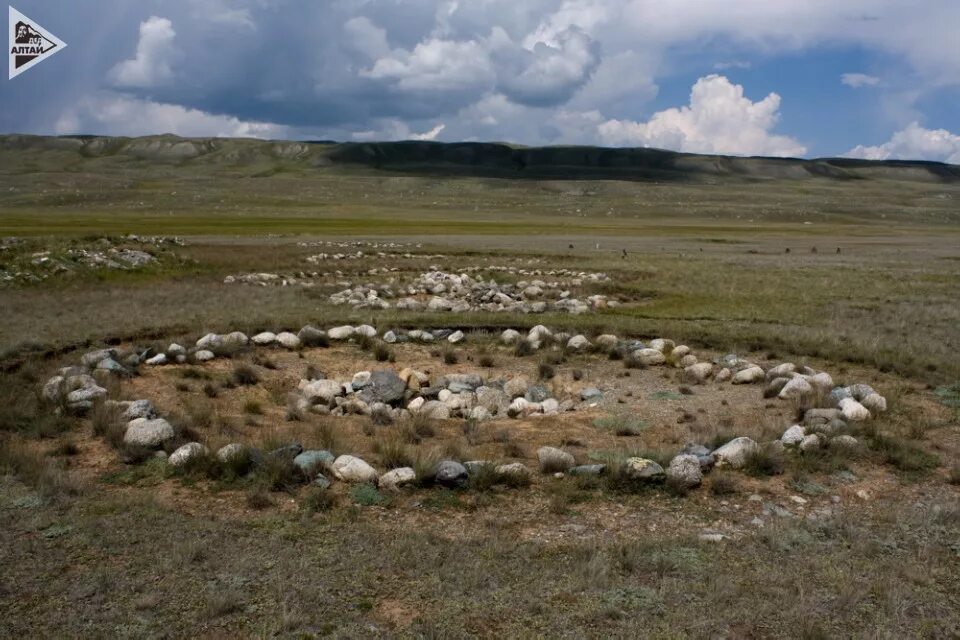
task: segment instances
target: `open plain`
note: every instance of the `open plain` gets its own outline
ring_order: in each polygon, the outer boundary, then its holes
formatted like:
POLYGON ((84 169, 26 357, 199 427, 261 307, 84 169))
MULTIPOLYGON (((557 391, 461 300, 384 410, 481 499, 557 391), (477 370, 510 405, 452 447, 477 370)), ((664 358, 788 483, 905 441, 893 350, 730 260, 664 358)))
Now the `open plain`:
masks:
POLYGON ((957 637, 960 622, 960 168, 934 163, 736 159, 652 151, 412 143, 348 145, 159 137, 133 139, 0 137, 0 636, 401 637, 957 637))

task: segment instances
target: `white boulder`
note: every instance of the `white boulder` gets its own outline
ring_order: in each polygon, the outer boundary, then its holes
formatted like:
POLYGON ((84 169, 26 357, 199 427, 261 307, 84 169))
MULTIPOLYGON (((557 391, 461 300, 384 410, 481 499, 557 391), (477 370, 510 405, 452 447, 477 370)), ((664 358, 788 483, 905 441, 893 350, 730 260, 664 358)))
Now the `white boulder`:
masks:
POLYGON ((372 483, 376 484, 378 480, 378 473, 374 468, 360 458, 348 455, 342 455, 335 459, 331 467, 333 475, 338 479, 345 482, 354 483, 372 483))

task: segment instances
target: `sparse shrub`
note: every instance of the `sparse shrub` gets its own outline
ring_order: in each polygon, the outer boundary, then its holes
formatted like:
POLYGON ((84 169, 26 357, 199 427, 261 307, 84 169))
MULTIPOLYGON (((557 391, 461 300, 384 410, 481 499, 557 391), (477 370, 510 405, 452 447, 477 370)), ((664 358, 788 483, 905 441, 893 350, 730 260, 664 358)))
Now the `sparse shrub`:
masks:
POLYGON ((554 367, 550 364, 546 362, 541 362, 538 367, 538 376, 540 380, 550 380, 554 378, 556 374, 554 367))
POLYGON ((303 334, 301 337, 301 343, 304 347, 317 348, 315 347, 323 348, 327 348, 331 345, 329 339, 325 333, 321 334, 311 332, 308 334, 303 334))
POLYGON ((448 349, 443 352, 443 360, 445 364, 450 365, 454 365, 458 364, 459 360, 458 354, 452 349, 448 349))
POLYGON ((243 404, 243 409, 244 413, 252 415, 263 415, 263 408, 261 402, 255 399, 251 398, 246 398, 243 404))
POLYGON ((214 405, 210 402, 201 398, 191 398, 184 402, 184 407, 190 422, 193 426, 206 429, 212 427, 216 418, 216 411, 214 405))
POLYGON ((495 470, 495 464, 489 463, 478 467, 471 472, 468 478, 468 488, 474 491, 483 492, 491 490, 494 485, 498 484, 498 475, 495 470))
POLYGON ((526 451, 520 444, 511 440, 504 443, 504 456, 511 458, 526 458, 526 451))
POLYGON ((201 369, 194 367, 190 367, 179 371, 179 376, 185 379, 204 380, 211 378, 209 374, 201 369))
POLYGON ((495 367, 495 362, 492 356, 484 354, 480 356, 478 362, 481 367, 487 368, 491 368, 495 367))
POLYGON ((276 364, 273 360, 268 357, 257 354, 253 357, 252 361, 254 364, 262 367, 269 370, 275 370, 278 368, 276 364))
POLYGON ((291 458, 280 456, 273 456, 267 455, 257 469, 257 476, 266 488, 272 491, 292 491, 301 481, 302 475, 293 463, 291 458))
POLYGON ((309 487, 299 504, 300 511, 307 515, 312 515, 316 513, 325 512, 330 510, 336 506, 336 495, 327 489, 322 489, 318 487, 309 487))
POLYGON ((238 612, 243 610, 243 599, 240 591, 232 588, 222 589, 217 588, 207 596, 207 601, 204 610, 204 617, 208 619, 214 619, 238 612))
POLYGON ((860 454, 857 449, 833 447, 829 445, 806 451, 797 452, 789 457, 788 461, 791 467, 799 473, 833 473, 847 468, 849 460, 857 458, 860 454))
POLYGON ((273 505, 273 501, 269 494, 261 488, 253 488, 247 492, 245 501, 248 507, 255 510, 262 510, 268 508, 273 505))
POLYGON ((357 344, 359 348, 363 351, 370 351, 375 347, 375 342, 373 338, 369 336, 365 335, 361 335, 357 340, 357 344))
POLYGON ((822 495, 827 492, 827 488, 809 478, 803 473, 797 473, 788 481, 788 486, 794 491, 801 494, 811 496, 817 496, 822 495))
POLYGON ((443 449, 445 457, 455 460, 462 461, 470 459, 469 452, 464 442, 460 439, 454 439, 446 442, 443 449))
POLYGON ((773 446, 762 445, 752 449, 746 456, 743 471, 748 475, 755 477, 778 475, 783 472, 784 464, 784 458, 782 453, 773 446))
POLYGON ((239 386, 250 386, 258 384, 261 379, 255 369, 249 365, 245 364, 241 364, 236 366, 235 365, 232 375, 232 379, 235 384, 239 386))
POLYGON ((371 412, 370 419, 372 425, 381 426, 385 426, 393 424, 394 420, 393 414, 389 408, 382 407, 378 407, 371 412))
POLYGON ((335 454, 341 450, 341 438, 339 429, 330 419, 323 419, 316 430, 318 439, 322 448, 327 450, 335 454))
POLYGON ((901 471, 915 473, 926 473, 940 465, 938 457, 900 439, 878 433, 874 433, 868 437, 872 447, 881 454, 885 462, 892 465, 901 471))
POLYGON ((457 491, 445 488, 434 488, 426 497, 422 502, 423 507, 432 511, 441 511, 454 509, 461 510, 470 508, 470 505, 462 501, 460 495, 457 491))
POLYGON ((245 476, 253 467, 253 458, 249 449, 244 448, 241 452, 222 461, 219 461, 221 479, 228 482, 236 480, 245 476))
POLYGON ((436 429, 433 420, 425 415, 417 413, 412 415, 402 426, 401 431, 405 440, 412 444, 416 444, 427 438, 433 438, 436 434, 436 429))
POLYGON ((388 502, 388 498, 379 492, 376 487, 370 484, 360 484, 353 487, 350 493, 354 503, 361 506, 371 506, 382 505, 388 502))
POLYGON ((83 485, 57 463, 62 461, 52 460, 33 451, 19 442, 11 440, 0 440, 0 475, 12 474, 28 485, 36 489, 41 495, 51 498, 68 495, 77 495, 83 492, 83 485))
POLYGON ((80 453, 80 449, 78 445, 71 441, 60 443, 60 444, 47 452, 47 456, 60 457, 70 457, 80 453))
POLYGON ((514 355, 517 357, 527 357, 535 353, 536 349, 529 340, 522 339, 517 342, 514 348, 514 355))
POLYGON ((716 496, 726 496, 734 494, 739 491, 739 483, 736 477, 732 473, 721 471, 712 474, 709 488, 711 493, 716 496))
POLYGON ((571 505, 582 503, 588 501, 592 497, 590 493, 582 488, 576 481, 571 482, 565 479, 558 482, 554 482, 547 485, 547 492, 550 498, 548 505, 548 510, 552 513, 559 515, 567 514, 571 505))
POLYGON ((593 421, 594 426, 612 431, 616 436, 627 437, 639 436, 647 429, 648 425, 643 421, 631 415, 625 414, 618 414, 609 416, 598 418, 593 421))
POLYGON ((960 485, 960 463, 956 463, 952 465, 948 473, 948 483, 952 485, 960 485))
POLYGON ((551 365, 557 366, 563 364, 567 361, 567 357, 565 352, 557 351, 552 351, 547 353, 544 357, 544 362, 551 365))
POLYGON ((416 459, 410 453, 405 443, 396 435, 390 435, 374 441, 372 448, 374 453, 380 457, 381 464, 387 469, 391 469, 401 467, 412 467, 416 459))
POLYGON ((626 470, 623 464, 622 460, 614 460, 611 464, 607 464, 607 472, 602 478, 603 485, 606 490, 613 493, 619 493, 632 494, 643 493, 651 490, 655 483, 645 480, 635 479, 626 474, 626 470))
POLYGON ((435 449, 426 450, 418 449, 412 466, 415 471, 417 485, 422 487, 429 486, 432 482, 435 469, 442 457, 439 451, 435 449))
POLYGON ((192 456, 183 465, 179 466, 174 469, 174 474, 183 477, 196 477, 217 478, 222 475, 222 468, 219 462, 215 456, 209 453, 192 456))
POLYGON ((395 357, 391 351, 386 345, 382 344, 378 344, 374 351, 375 359, 379 362, 394 361, 395 357))
POLYGON ((529 473, 498 473, 497 483, 514 489, 528 488, 532 483, 532 479, 529 473))
POLYGON ((479 421, 468 417, 461 425, 461 431, 469 444, 473 446, 479 443, 481 434, 481 429, 479 421))

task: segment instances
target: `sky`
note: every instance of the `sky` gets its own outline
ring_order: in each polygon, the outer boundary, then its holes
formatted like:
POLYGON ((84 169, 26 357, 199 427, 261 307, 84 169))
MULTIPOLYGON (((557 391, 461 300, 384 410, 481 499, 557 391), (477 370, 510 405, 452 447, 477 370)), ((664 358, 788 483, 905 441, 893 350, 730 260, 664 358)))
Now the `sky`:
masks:
POLYGON ((577 144, 654 147, 689 152, 746 155, 924 159, 960 163, 960 0, 317 0, 15 0, 15 8, 67 43, 65 49, 12 80, 3 80, 0 92, 0 133, 235 136, 281 139, 499 141, 530 145, 577 144))

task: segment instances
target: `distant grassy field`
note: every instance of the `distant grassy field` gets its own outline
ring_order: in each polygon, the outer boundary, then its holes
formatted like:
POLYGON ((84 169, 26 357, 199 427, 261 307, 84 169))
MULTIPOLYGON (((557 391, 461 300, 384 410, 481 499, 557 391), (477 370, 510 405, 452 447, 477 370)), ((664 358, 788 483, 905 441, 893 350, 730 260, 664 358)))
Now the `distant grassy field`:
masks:
MULTIPOLYGON (((475 257, 517 254, 540 258, 546 264, 609 271, 617 276, 604 292, 641 299, 642 304, 582 319, 551 318, 556 323, 587 323, 651 335, 668 332, 718 347, 772 349, 864 362, 928 379, 948 380, 960 377, 957 299, 960 293, 960 182, 894 171, 853 179, 688 174, 685 180, 540 180, 437 175, 321 161, 315 147, 294 158, 263 150, 263 143, 226 141, 218 151, 195 158, 165 157, 165 141, 134 157, 113 152, 90 157, 49 143, 0 147, 0 235, 74 238, 121 233, 185 235, 193 245, 179 252, 188 262, 140 274, 106 274, 49 281, 42 286, 0 290, 0 301, 10 312, 0 331, 0 344, 10 353, 30 343, 56 347, 115 336, 224 327, 296 326, 307 320, 433 323, 433 315, 352 313, 342 308, 326 308, 316 296, 297 290, 228 288, 219 283, 227 274, 251 271, 301 271, 313 249, 297 247, 295 241, 360 238, 424 243, 424 249, 451 255, 451 265, 475 263, 475 257), (232 305, 209 305, 226 294, 232 305)), ((472 316, 440 320, 472 327, 536 323, 532 317, 472 316)))

